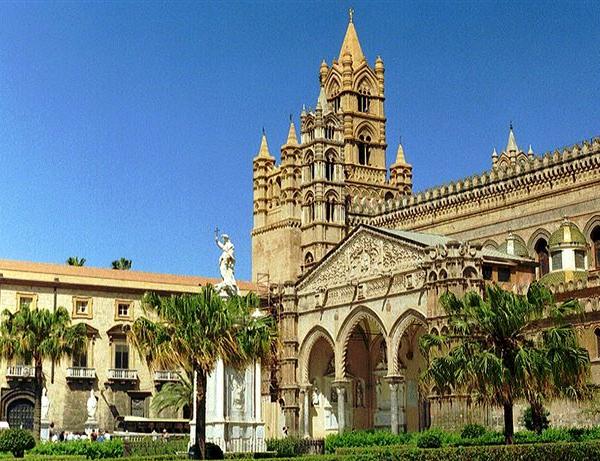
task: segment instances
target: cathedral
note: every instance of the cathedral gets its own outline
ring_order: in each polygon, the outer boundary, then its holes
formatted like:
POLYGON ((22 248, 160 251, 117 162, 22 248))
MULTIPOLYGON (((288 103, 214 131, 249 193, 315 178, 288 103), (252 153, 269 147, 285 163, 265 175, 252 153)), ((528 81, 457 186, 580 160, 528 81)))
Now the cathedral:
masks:
MULTIPOLYGON (((593 382, 600 382, 600 137, 542 154, 520 146, 511 125, 505 150, 492 152, 488 171, 415 193, 412 187, 412 168, 400 144, 390 170, 386 169, 385 65, 380 56, 371 64, 364 55, 351 15, 337 60, 319 65, 320 85, 315 108, 301 110, 299 132, 292 121, 278 163, 270 150, 264 133, 253 163, 252 279, 267 290, 270 304, 278 320, 281 343, 278 359, 271 369, 271 402, 265 401, 264 416, 268 435, 279 436, 282 427, 298 435, 318 438, 345 430, 380 428, 395 432, 420 430, 429 427, 459 427, 469 422, 501 425, 497 409, 472 406, 466 394, 440 400, 419 387, 419 376, 426 364, 417 344, 422 333, 445 330, 445 318, 437 299, 448 289, 460 295, 469 290, 480 290, 488 282, 519 292, 538 279, 552 290, 558 299, 578 298, 586 311, 585 319, 576 325, 580 340, 590 353, 593 382)), ((549 407, 553 425, 571 425, 586 419, 579 404, 555 402, 549 407)))

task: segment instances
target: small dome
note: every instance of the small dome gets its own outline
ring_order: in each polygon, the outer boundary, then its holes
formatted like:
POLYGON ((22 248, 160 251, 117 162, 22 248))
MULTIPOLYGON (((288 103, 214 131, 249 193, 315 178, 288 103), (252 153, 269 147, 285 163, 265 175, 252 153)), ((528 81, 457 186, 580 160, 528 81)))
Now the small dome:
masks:
POLYGON ((565 219, 560 226, 550 237, 548 245, 552 249, 558 247, 570 246, 585 247, 587 244, 585 237, 576 224, 565 219))
POLYGON ((529 258, 529 253, 527 248, 525 244, 521 240, 511 233, 508 237, 505 242, 504 242, 498 246, 498 251, 511 255, 520 257, 529 258))

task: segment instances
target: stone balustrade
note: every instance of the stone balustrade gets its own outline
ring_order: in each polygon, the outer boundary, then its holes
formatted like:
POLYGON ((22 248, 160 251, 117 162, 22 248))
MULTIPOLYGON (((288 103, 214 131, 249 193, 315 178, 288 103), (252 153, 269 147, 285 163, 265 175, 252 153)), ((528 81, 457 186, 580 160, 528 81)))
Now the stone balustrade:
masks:
POLYGON ((95 368, 83 367, 68 367, 67 370, 67 379, 95 379, 96 375, 95 372, 95 368))
POLYGON ((7 372, 6 374, 7 378, 35 378, 35 367, 27 365, 12 365, 7 367, 7 372))
POLYGON ((138 379, 138 374, 137 370, 129 369, 108 369, 108 376, 109 380, 115 380, 132 381, 138 379))

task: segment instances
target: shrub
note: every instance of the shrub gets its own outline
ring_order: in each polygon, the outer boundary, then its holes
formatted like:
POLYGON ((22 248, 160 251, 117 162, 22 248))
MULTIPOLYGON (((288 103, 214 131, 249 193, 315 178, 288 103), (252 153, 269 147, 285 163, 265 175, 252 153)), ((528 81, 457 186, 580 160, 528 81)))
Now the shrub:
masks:
POLYGON ((387 431, 351 431, 341 434, 333 434, 326 437, 325 442, 325 453, 335 453, 337 448, 352 447, 385 446, 407 444, 411 439, 412 435, 404 433, 398 434, 393 434, 387 431))
POLYGON ((150 437, 143 438, 145 439, 134 441, 124 441, 124 456, 150 456, 174 454, 179 452, 183 452, 187 453, 189 439, 184 437, 171 437, 166 440, 155 440, 150 437))
POLYGON ((417 437, 416 442, 417 448, 440 448, 442 444, 443 433, 438 430, 433 429, 420 433, 417 437))
POLYGON ((479 424, 468 424, 463 427, 461 434, 461 438, 466 439, 473 439, 482 437, 488 431, 485 427, 479 424))
POLYGON ((526 408, 523 414, 523 422, 526 429, 540 433, 544 430, 548 428, 550 424, 548 417, 550 413, 546 409, 542 407, 542 413, 537 424, 534 417, 533 410, 531 406, 526 408))
POLYGON ((211 460, 223 460, 224 458, 224 454, 222 450, 219 446, 219 445, 209 442, 207 442, 205 448, 206 455, 206 459, 211 460))
POLYGON ((82 457, 90 459, 111 458, 123 457, 124 453, 124 444, 121 439, 113 438, 113 439, 101 442, 95 442, 88 440, 79 440, 67 441, 58 443, 46 442, 39 444, 29 453, 35 455, 78 455, 82 457))
POLYGON ((266 446, 268 451, 276 452, 278 457, 295 457, 309 453, 310 445, 310 440, 302 439, 298 437, 288 436, 288 437, 276 439, 266 439, 266 446))
POLYGON ((23 457, 26 450, 29 450, 35 447, 35 440, 31 432, 23 429, 6 429, 0 433, 0 451, 7 452, 11 452, 13 456, 19 458, 23 457))

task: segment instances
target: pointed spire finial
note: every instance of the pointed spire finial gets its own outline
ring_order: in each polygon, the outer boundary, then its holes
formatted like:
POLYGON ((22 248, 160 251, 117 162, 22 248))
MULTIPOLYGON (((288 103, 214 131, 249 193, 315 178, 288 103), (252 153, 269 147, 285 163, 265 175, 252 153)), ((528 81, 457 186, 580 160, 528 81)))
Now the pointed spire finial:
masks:
POLYGON ((353 8, 349 8, 349 22, 352 23, 353 23, 354 8, 353 10, 353 8))
POLYGON ((266 135, 264 127, 263 127, 262 131, 262 135, 260 148, 257 157, 266 158, 272 158, 271 154, 270 154, 267 142, 266 135))
POLYGON ((351 13, 352 12, 350 21, 347 28, 339 54, 339 59, 342 60, 346 53, 350 54, 352 60, 356 65, 365 60, 365 58, 360 45, 356 30, 353 23, 353 14, 354 10, 350 9, 351 13))
POLYGON ((507 144, 506 151, 507 155, 512 153, 514 155, 519 152, 518 146, 516 142, 515 136, 513 130, 513 125, 511 120, 509 127, 509 136, 507 144))
POLYGON ((287 140, 285 145, 283 146, 298 146, 298 142, 296 133, 295 126, 292 120, 292 116, 290 114, 290 125, 287 140))

